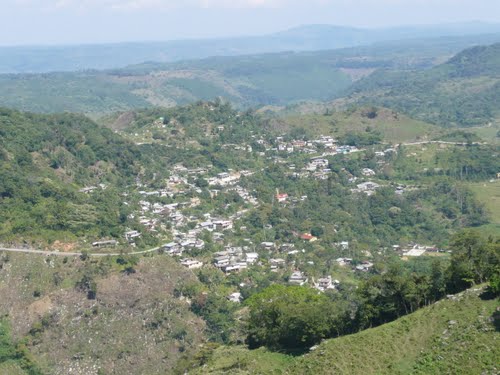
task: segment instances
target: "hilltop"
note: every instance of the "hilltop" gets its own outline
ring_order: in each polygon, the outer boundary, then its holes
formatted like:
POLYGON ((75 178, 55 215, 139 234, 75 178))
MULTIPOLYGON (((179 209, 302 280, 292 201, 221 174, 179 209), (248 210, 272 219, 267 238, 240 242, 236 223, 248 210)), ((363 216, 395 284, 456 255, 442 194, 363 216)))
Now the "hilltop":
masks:
POLYGON ((499 317, 496 311, 498 300, 483 298, 484 288, 475 288, 450 297, 390 323, 352 335, 326 341, 317 346, 308 354, 297 357, 291 357, 281 354, 268 352, 262 349, 250 351, 241 347, 222 347, 215 349, 211 355, 206 355, 203 365, 198 369, 189 371, 190 374, 223 374, 229 372, 236 374, 337 374, 428 374, 443 373, 466 374, 494 374, 498 371, 497 360, 500 355, 499 342, 499 317))
POLYGON ((278 116, 277 123, 282 124, 282 129, 306 129, 312 135, 310 136, 331 133, 338 137, 343 137, 352 132, 365 132, 367 129, 379 133, 384 140, 393 143, 398 143, 432 139, 442 134, 442 129, 434 125, 412 119, 391 109, 366 106, 344 111, 331 111, 326 107, 321 115, 316 113, 306 114, 293 114, 293 108, 290 114, 285 113, 278 116))

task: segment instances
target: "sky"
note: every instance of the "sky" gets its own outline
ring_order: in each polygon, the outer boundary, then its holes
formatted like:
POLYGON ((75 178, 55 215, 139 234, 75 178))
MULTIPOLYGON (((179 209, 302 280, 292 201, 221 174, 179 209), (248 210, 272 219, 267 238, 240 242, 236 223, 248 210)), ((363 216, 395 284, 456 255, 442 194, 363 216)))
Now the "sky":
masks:
POLYGON ((310 24, 326 24, 365 27, 383 27, 407 25, 437 24, 470 21, 479 21, 500 23, 500 0, 0 0, 0 45, 30 45, 98 43, 136 41, 158 41, 199 38, 230 37, 245 35, 260 35, 285 30, 296 26, 310 24))

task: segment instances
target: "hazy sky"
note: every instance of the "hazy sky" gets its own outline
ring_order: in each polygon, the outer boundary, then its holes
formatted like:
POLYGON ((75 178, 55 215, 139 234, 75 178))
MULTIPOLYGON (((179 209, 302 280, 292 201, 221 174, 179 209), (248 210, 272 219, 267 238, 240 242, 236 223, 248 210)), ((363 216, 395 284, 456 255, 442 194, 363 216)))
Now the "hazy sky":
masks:
POLYGON ((153 40, 168 40, 184 38, 204 38, 224 36, 255 35, 278 31, 304 24, 329 24, 371 27, 416 24, 442 23, 477 20, 493 22, 500 22, 500 0, 0 0, 0 45, 33 44, 61 44, 153 40))

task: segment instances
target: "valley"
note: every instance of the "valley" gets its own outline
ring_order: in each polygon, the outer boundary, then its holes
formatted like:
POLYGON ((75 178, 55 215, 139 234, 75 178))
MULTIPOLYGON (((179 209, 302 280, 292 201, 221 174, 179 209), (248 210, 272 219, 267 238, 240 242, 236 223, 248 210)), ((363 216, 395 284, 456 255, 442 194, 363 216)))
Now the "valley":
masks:
MULTIPOLYGON (((498 111, 500 59, 498 34, 466 33, 437 37, 433 29, 421 35, 405 28, 390 31, 416 37, 391 40, 383 29, 370 36, 365 31, 323 28, 301 28, 263 40, 248 40, 235 54, 212 58, 205 49, 215 41, 191 41, 201 49, 177 56, 122 67, 109 56, 98 61, 108 70, 75 70, 71 59, 60 65, 62 72, 38 71, 35 60, 19 74, 0 74, 0 242, 0 375, 200 374, 496 374, 498 370, 498 297, 500 293, 500 116, 498 111), (302 33, 319 43, 317 31, 347 33, 344 49, 314 51, 307 47, 290 52, 276 47, 300 42, 302 33), (267 48, 278 53, 256 54, 267 48)), ((149 57, 151 44, 138 44, 122 56, 126 62, 137 48, 149 57)))
MULTIPOLYGON (((167 109, 155 108, 106 116, 102 121, 116 130, 110 131, 82 116, 26 114, 14 111, 3 111, 2 124, 17 130, 3 134, 2 172, 21 178, 30 169, 29 193, 12 190, 6 179, 2 181, 4 231, 0 234, 3 282, 1 314, 8 317, 13 341, 24 344, 31 362, 10 361, 8 366, 26 370, 33 366, 43 373, 115 373, 132 363, 148 373, 181 372, 200 356, 198 345, 231 345, 226 349, 214 347, 206 353, 215 361, 221 350, 230 350, 248 340, 249 301, 276 285, 314 291, 340 315, 333 317, 337 332, 324 331, 319 337, 335 337, 391 321, 403 313, 383 312, 379 317, 358 315, 352 322, 343 314, 362 314, 368 297, 363 295, 364 286, 395 271, 409 289, 436 266, 444 279, 455 237, 465 228, 494 226, 497 218, 479 189, 495 188, 499 159, 490 157, 497 147, 472 133, 448 130, 414 120, 386 108, 362 107, 354 111, 288 116, 236 110, 220 100, 167 109), (66 335, 78 335, 83 341, 74 341, 64 350, 53 351, 54 340, 65 340, 66 335), (16 213, 35 204, 22 215, 46 217, 29 227, 16 213), (38 130, 43 141, 26 142, 28 126, 38 130), (159 362, 142 361, 142 350, 148 350, 148 359, 171 353, 159 362), (143 335, 138 347, 131 345, 122 325, 131 336, 143 335), (183 324, 187 319, 195 324, 197 334, 183 324), (137 155, 124 164, 122 155, 137 155), (32 316, 19 315, 27 309, 34 309, 32 316), (143 349, 143 339, 155 346, 143 349), (105 346, 88 346, 86 342, 99 342, 105 346), (135 326, 137 315, 146 323, 135 326), (55 132, 56 141, 44 132, 55 132), (101 336, 103 329, 112 336, 101 336)), ((407 314, 443 296, 429 279, 423 291, 408 297, 407 314)), ((258 350, 252 354, 243 351, 239 356, 272 356, 270 367, 255 371, 272 371, 272 363, 286 367, 293 359, 258 350)))

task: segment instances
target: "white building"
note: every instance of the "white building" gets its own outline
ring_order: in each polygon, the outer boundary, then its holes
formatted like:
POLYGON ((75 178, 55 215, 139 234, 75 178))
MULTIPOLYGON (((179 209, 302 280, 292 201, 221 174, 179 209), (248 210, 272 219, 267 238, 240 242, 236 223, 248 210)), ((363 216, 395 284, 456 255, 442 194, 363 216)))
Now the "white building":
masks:
POLYGON ((181 261, 181 263, 182 265, 189 269, 197 269, 202 267, 203 265, 203 263, 197 260, 191 259, 185 259, 181 261))
POLYGON ((246 263, 250 264, 254 264, 258 259, 259 258, 259 254, 257 253, 251 252, 253 253, 247 253, 246 256, 246 263))
POLYGON ((236 303, 240 303, 242 299, 241 293, 236 292, 231 294, 227 297, 229 301, 236 303))
POLYGON ((295 285, 299 285, 301 286, 307 283, 308 279, 304 276, 302 272, 297 270, 293 272, 289 279, 289 283, 295 285))
POLYGON ((329 277, 321 278, 317 281, 319 282, 315 284, 315 288, 321 291, 324 291, 330 289, 335 289, 335 285, 334 283, 338 280, 333 281, 331 276, 327 276, 329 277))

